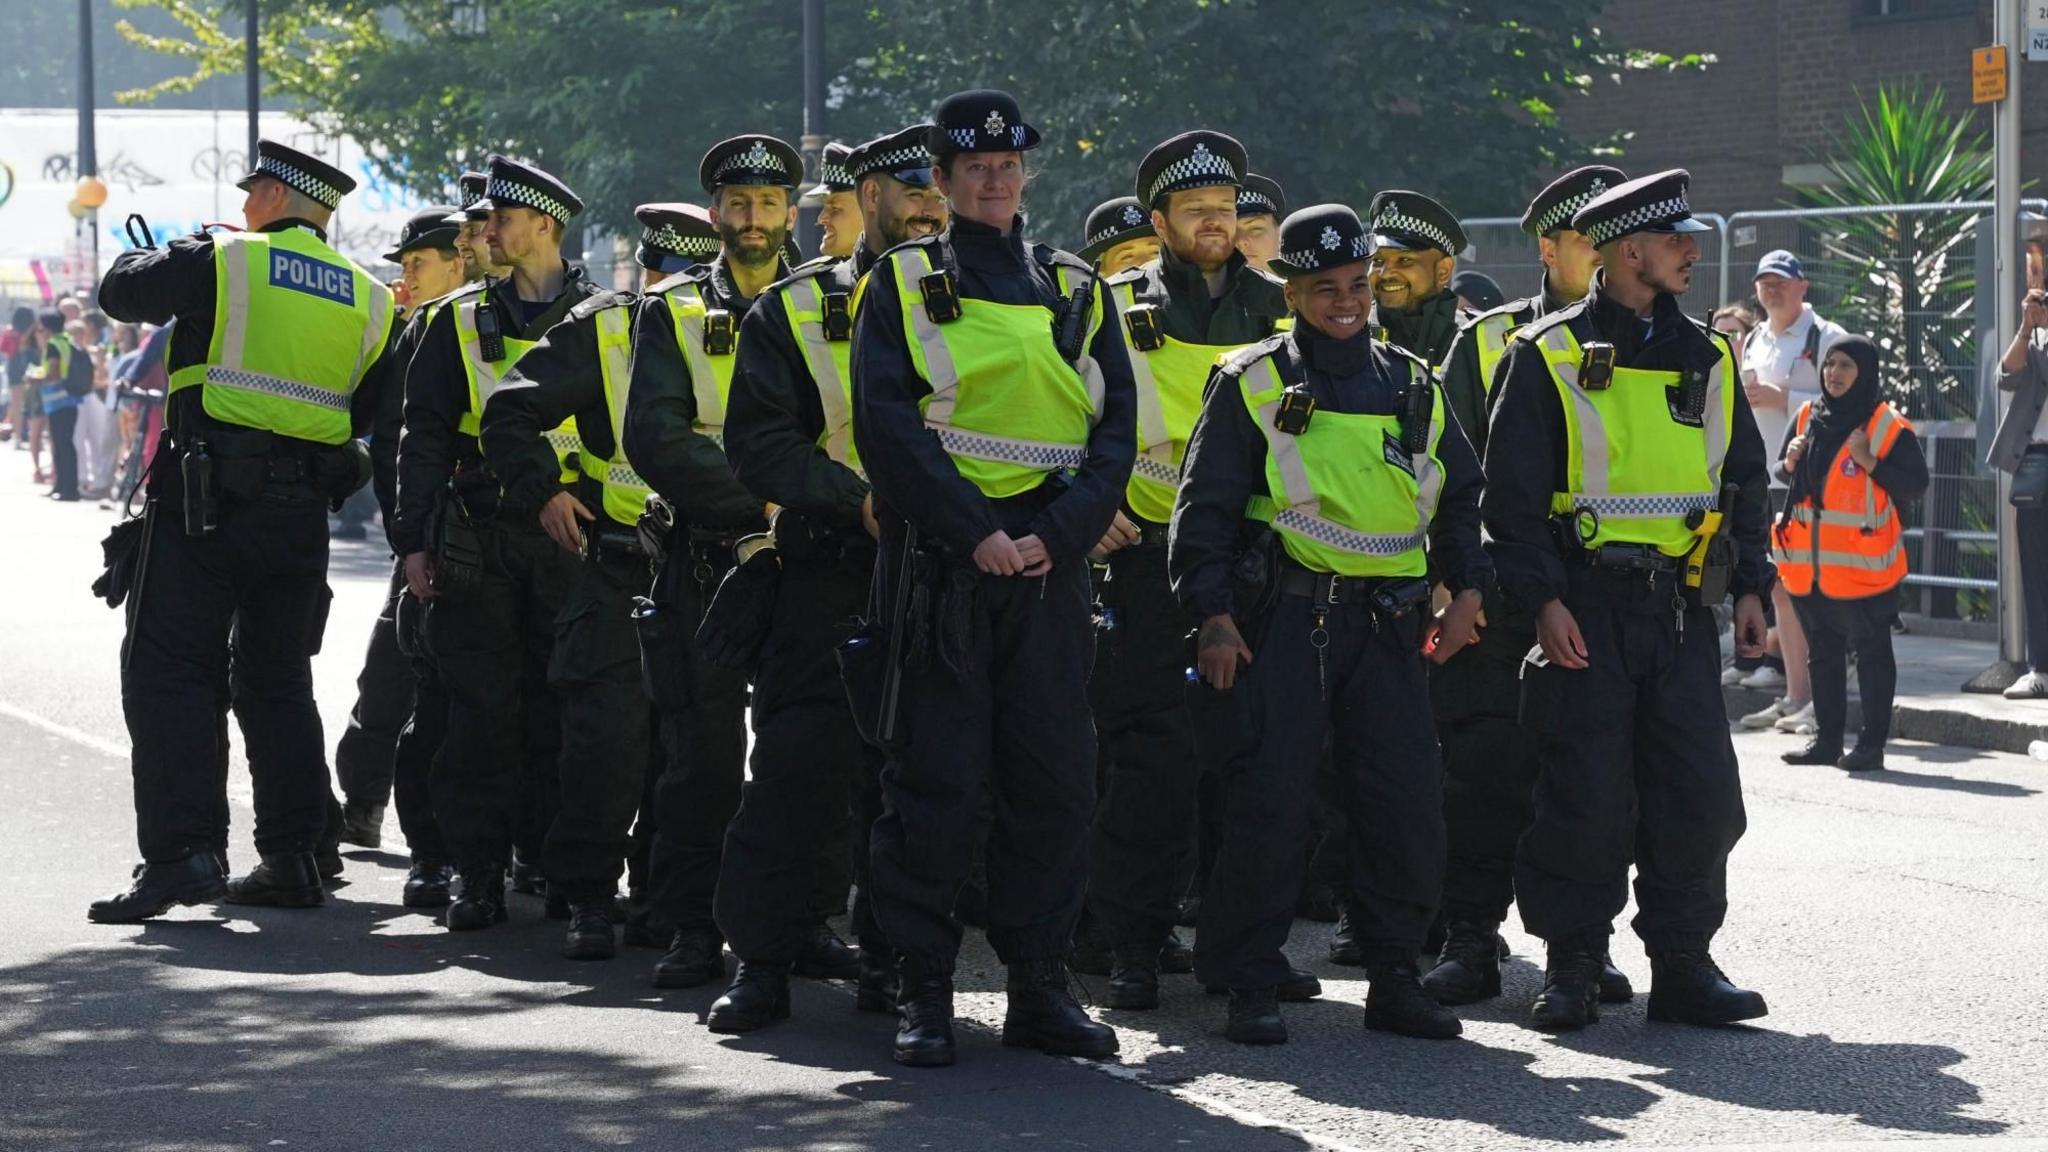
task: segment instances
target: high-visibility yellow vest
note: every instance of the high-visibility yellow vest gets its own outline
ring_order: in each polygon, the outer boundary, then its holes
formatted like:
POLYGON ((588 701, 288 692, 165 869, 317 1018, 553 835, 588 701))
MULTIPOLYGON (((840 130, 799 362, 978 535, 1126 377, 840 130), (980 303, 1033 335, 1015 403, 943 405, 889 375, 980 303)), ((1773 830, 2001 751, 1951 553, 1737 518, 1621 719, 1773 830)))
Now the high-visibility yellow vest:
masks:
MULTIPOLYGON (((1135 383, 1138 449, 1125 497, 1132 511, 1145 520, 1163 524, 1170 519, 1188 439, 1199 414, 1207 378, 1221 358, 1241 345, 1211 345, 1182 342, 1163 333, 1160 347, 1141 351, 1133 333, 1127 343, 1135 383)), ((1130 316, 1142 274, 1111 286, 1124 316, 1130 316)))
POLYGON ((578 465, 583 476, 600 487, 602 508, 611 520, 629 526, 636 524, 652 491, 628 461, 623 444, 624 423, 630 382, 632 346, 631 305, 623 304, 603 308, 591 315, 597 331, 597 347, 614 453, 609 460, 599 460, 586 448, 578 454, 578 465))
MULTIPOLYGON (((1054 344, 1050 311, 1041 305, 1010 305, 960 296, 960 317, 942 324, 931 319, 919 281, 932 272, 932 244, 915 244, 886 256, 887 272, 897 283, 907 342, 914 365, 932 391, 919 402, 924 419, 960 473, 990 498, 1006 498, 1036 489, 1052 473, 1078 468, 1085 459, 1089 435, 1100 414, 1105 385, 1099 364, 1085 352, 1074 365, 1063 359, 1054 344)), ((1105 317, 1103 293, 1095 293, 1083 348, 1092 342, 1105 317)), ((1084 272, 1061 265, 1056 269, 1060 294, 1068 296, 1084 272)))
POLYGON ((827 308, 842 309, 850 327, 860 283, 857 279, 854 292, 840 292, 832 273, 836 263, 817 270, 812 274, 783 282, 775 292, 819 396, 825 426, 817 442, 831 459, 864 476, 851 432, 852 406, 850 363, 850 337, 828 338, 825 325, 827 308))
MULTIPOLYGON (((503 336, 504 357, 496 361, 484 358, 476 314, 487 298, 487 290, 480 286, 474 292, 445 298, 438 307, 451 307, 460 345, 468 392, 468 407, 457 422, 459 431, 474 438, 479 435, 482 414, 491 397, 502 387, 504 376, 537 341, 503 336)), ((583 449, 572 417, 545 435, 558 457, 561 483, 572 484, 578 474, 577 458, 583 449)))
POLYGON ((170 374, 171 392, 203 384, 202 405, 208 415, 222 422, 330 445, 345 443, 351 436, 350 399, 389 338, 394 303, 388 289, 304 227, 274 232, 239 232, 214 236, 213 255, 216 285, 212 333, 204 360, 170 374))
POLYGON ((1274 424, 1285 388, 1273 349, 1236 355, 1252 356, 1238 380, 1244 405, 1266 440, 1266 494, 1253 497, 1246 516, 1272 524, 1289 556, 1311 571, 1363 577, 1423 576, 1427 567, 1427 535, 1445 478, 1438 448, 1445 423, 1443 396, 1420 361, 1398 356, 1409 372, 1408 386, 1421 382, 1432 389, 1432 403, 1426 450, 1412 454, 1405 449, 1400 416, 1345 413, 1317 408, 1303 434, 1290 435, 1274 424))
MULTIPOLYGON (((1791 595, 1807 596, 1816 591, 1835 599, 1861 599, 1893 590, 1904 580, 1908 569, 1901 522, 1891 497, 1851 457, 1845 442, 1829 464, 1821 508, 1816 508, 1810 495, 1788 508, 1783 529, 1773 532, 1773 552, 1780 580, 1791 595)), ((1865 426, 1873 456, 1882 461, 1912 424, 1887 403, 1878 404, 1865 426)), ((1813 402, 1804 402, 1796 418, 1796 435, 1807 433, 1813 402)))
POLYGON ((76 350, 67 334, 59 333, 49 338, 44 363, 48 363, 49 352, 55 352, 56 362, 54 375, 45 376, 39 384, 38 393, 45 414, 51 414, 79 407, 82 398, 72 395, 67 386, 76 350))
MULTIPOLYGON (((700 286, 705 269, 692 268, 651 287, 647 293, 664 300, 674 324, 678 345, 690 374, 696 415, 692 427, 722 447, 726 410, 735 359, 732 348, 715 355, 706 349, 706 320, 711 308, 700 286)), ((735 327, 735 349, 738 315, 729 317, 735 327)))
POLYGON ((1490 395, 1496 368, 1505 356, 1511 336, 1521 325, 1513 310, 1495 310, 1479 315, 1467 329, 1468 338, 1472 340, 1482 392, 1490 395))
POLYGON ((1567 491, 1552 494, 1551 513, 1575 518, 1580 543, 1589 549, 1612 543, 1651 545, 1670 557, 1682 556, 1696 544, 1696 531, 1685 522, 1690 513, 1712 509, 1718 500, 1723 465, 1729 447, 1734 407, 1730 353, 1720 337, 1714 336, 1720 354, 1709 373, 1700 427, 1673 418, 1668 390, 1680 387, 1682 373, 1616 367, 1609 387, 1590 391, 1579 387, 1581 351, 1566 322, 1519 330, 1515 337, 1541 349, 1561 401, 1567 440, 1567 491))

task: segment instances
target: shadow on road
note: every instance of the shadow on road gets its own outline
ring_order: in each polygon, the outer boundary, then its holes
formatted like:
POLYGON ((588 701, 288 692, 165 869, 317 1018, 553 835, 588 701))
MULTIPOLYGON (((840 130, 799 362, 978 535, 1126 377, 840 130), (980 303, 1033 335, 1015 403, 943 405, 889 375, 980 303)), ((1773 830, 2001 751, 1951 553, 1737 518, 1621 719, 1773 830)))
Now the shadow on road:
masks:
POLYGON ((2022 785, 1992 781, 1960 779, 1952 776, 1885 769, 1878 771, 1845 774, 1846 779, 1860 783, 1948 791, 1995 798, 2022 798, 2039 795, 2041 790, 2022 785))

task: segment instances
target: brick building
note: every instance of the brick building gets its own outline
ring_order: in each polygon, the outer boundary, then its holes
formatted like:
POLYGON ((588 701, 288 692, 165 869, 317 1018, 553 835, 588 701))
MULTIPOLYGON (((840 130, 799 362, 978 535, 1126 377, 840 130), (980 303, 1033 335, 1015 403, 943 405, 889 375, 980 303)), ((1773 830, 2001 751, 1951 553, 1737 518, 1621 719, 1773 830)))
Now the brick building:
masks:
MULTIPOLYGON (((1830 134, 1842 132, 1862 93, 1873 99, 1879 84, 1942 86, 1951 111, 1970 111, 1970 51, 1992 42, 1992 0, 1719 0, 1704 4, 1680 4, 1665 0, 1608 0, 1599 25, 1617 44, 1680 54, 1706 51, 1719 59, 1704 71, 1629 74, 1619 86, 1600 79, 1589 98, 1565 103, 1567 128, 1584 140, 1603 139, 1618 131, 1634 132, 1619 163, 1633 174, 1683 166, 1692 172, 1695 206, 1718 213, 1783 207, 1795 197, 1793 186, 1819 181, 1830 134)), ((2023 132, 2022 179, 2048 188, 2048 65, 2022 62, 2023 132)), ((1988 107, 1978 111, 1976 126, 1988 136, 1992 125, 1988 107)))

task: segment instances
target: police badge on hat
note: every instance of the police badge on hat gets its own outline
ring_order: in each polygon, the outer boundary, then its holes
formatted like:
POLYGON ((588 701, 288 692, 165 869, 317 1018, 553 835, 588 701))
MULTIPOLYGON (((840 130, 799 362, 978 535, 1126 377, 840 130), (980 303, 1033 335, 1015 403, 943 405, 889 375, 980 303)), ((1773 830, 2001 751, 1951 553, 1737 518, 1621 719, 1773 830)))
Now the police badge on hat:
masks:
POLYGON ((786 187, 794 190, 802 178, 803 160, 795 148, 780 139, 765 134, 746 134, 720 142, 707 151, 700 164, 700 183, 707 194, 715 195, 720 186, 730 185, 786 187))
POLYGON ((1037 147, 1041 140, 1039 132, 1024 121, 1020 106, 1010 94, 993 88, 956 93, 942 100, 936 110, 926 138, 927 147, 935 157, 964 152, 992 152, 1025 151, 1037 147))
POLYGON ((1245 149, 1236 139, 1219 132, 1199 130, 1181 134, 1154 147, 1140 163, 1136 183, 1138 201, 1149 207, 1158 207, 1164 197, 1174 192, 1212 186, 1238 186, 1247 167, 1245 149))
POLYGON ((1376 245, 1409 250, 1436 249, 1454 255, 1466 246, 1466 237, 1455 215, 1441 203, 1416 191, 1392 190, 1376 194, 1368 210, 1373 241, 1376 245))
POLYGON ((1119 197, 1103 203, 1090 212, 1084 226, 1085 244, 1076 252, 1081 258, 1093 262, 1116 246, 1128 240, 1156 236, 1149 214, 1136 197, 1119 197))
POLYGON ((1280 252, 1270 261, 1274 271, 1286 278, 1309 275, 1363 261, 1371 254, 1372 240, 1356 212, 1343 204, 1322 204, 1299 209, 1284 220, 1280 232, 1280 252))

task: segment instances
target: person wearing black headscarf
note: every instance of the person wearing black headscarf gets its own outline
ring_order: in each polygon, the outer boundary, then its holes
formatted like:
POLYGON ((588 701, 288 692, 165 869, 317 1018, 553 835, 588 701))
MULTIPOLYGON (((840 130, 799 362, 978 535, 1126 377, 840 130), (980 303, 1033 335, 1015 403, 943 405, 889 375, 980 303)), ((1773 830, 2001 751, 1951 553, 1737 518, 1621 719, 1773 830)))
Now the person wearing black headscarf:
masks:
POLYGON ((1789 486, 1787 504, 1772 532, 1780 573, 1794 591, 1792 601, 1807 635, 1818 734, 1803 748, 1782 755, 1789 764, 1835 764, 1849 772, 1881 769, 1896 683, 1896 671, 1889 624, 1894 608, 1893 591, 1905 575, 1897 503, 1917 497, 1928 485, 1927 464, 1913 429, 1882 398, 1878 348, 1865 336, 1849 336, 1832 345, 1821 366, 1823 392, 1789 426, 1778 471, 1789 486), (1861 733, 1845 756, 1847 650, 1856 651, 1862 709, 1861 733), (1860 519, 1860 527, 1839 521, 1844 514, 1860 519), (1853 551, 1842 550, 1844 539, 1854 539, 1853 551))

